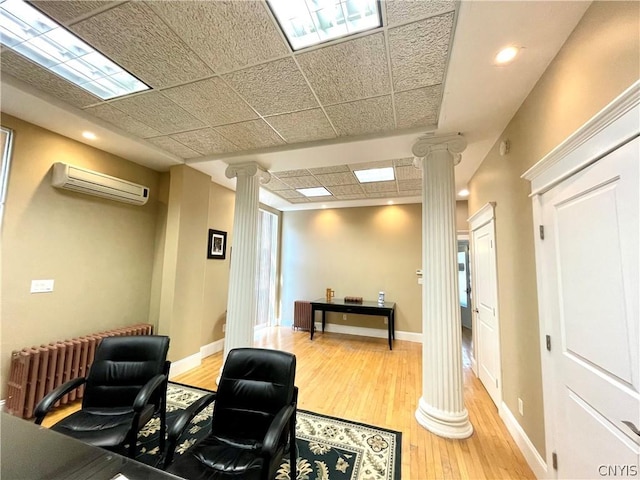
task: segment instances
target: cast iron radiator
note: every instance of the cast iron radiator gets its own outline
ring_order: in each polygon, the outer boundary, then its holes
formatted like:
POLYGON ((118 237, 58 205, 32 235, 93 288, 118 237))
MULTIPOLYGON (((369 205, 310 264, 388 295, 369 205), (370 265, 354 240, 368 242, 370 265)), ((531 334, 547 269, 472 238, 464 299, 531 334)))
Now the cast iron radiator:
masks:
MULTIPOLYGON (((35 407, 43 397, 57 387, 70 380, 85 376, 94 359, 96 347, 103 338, 110 336, 139 335, 153 335, 153 326, 149 324, 140 324, 62 341, 52 342, 47 345, 35 346, 12 352, 5 411, 15 416, 26 418, 31 418, 35 407)), ((63 397, 56 405, 63 405, 83 397, 84 385, 63 397)))
POLYGON ((311 316, 311 303, 308 301, 294 301, 294 329, 310 330, 312 321, 311 316))

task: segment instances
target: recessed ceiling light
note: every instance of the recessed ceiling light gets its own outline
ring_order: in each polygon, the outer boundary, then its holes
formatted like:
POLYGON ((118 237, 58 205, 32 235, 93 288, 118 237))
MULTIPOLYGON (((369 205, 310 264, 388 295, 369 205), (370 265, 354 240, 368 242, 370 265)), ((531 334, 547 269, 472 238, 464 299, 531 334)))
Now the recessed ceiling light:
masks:
POLYGON ((95 134, 89 131, 84 131, 82 134, 83 137, 90 140, 94 140, 98 137, 95 134))
POLYGON ((495 60, 497 64, 505 64, 511 62, 517 55, 519 51, 519 47, 511 46, 503 49, 496 55, 495 60))
POLYGON ((30 5, 21 0, 8 0, 0 2, 0 43, 19 54, 38 64, 51 72, 105 100, 149 89, 148 86, 82 41, 75 35, 30 5))
POLYGON ((385 167, 383 168, 376 168, 372 169, 358 170, 354 171, 354 175, 355 174, 360 183, 376 182, 383 181, 390 181, 395 179, 393 167, 385 167))
POLYGON ((307 197, 332 196, 331 194, 326 188, 322 187, 315 187, 313 188, 306 188, 296 189, 296 191, 307 197))
POLYGON ((327 207, 327 205, 322 205, 322 209, 326 209, 327 207))
POLYGON ((310 0, 267 0, 269 5, 293 50, 297 50, 356 33, 377 28, 382 26, 379 0, 334 0, 330 1, 310 0))
POLYGON ((458 192, 458 196, 462 197, 466 197, 470 194, 469 193, 468 189, 464 189, 458 192))
POLYGON ((392 205, 395 203, 391 200, 390 199, 387 203, 387 205, 392 205))

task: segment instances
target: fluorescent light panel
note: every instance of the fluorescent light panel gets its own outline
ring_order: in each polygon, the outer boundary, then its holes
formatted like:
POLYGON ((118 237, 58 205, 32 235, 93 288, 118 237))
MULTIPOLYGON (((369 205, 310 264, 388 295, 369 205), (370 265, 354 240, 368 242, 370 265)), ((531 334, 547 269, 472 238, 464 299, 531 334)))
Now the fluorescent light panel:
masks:
POLYGON ((353 171, 360 183, 364 183, 386 181, 391 181, 395 179, 393 167, 386 167, 382 168, 378 168, 353 171))
POLYGON ((293 50, 297 50, 356 33, 377 28, 382 26, 379 2, 378 0, 267 0, 293 50))
POLYGON ((150 87, 146 85, 85 43, 72 33, 22 0, 8 0, 0 2, 0 43, 72 83, 105 100, 149 89, 150 87))
POLYGON ((314 188, 306 188, 296 189, 296 191, 307 197, 332 196, 331 194, 326 188, 322 187, 316 187, 314 188))

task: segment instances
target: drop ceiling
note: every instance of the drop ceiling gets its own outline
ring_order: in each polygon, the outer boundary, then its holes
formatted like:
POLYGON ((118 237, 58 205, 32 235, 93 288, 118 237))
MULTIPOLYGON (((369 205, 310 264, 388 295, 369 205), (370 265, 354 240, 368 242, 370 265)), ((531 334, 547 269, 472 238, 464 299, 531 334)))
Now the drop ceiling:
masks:
POLYGON ((319 207, 328 198, 301 199, 294 185, 323 184, 333 193, 333 206, 379 204, 395 197, 400 203, 420 201, 420 172, 410 165, 411 145, 424 132, 444 133, 463 132, 470 144, 456 173, 456 186, 462 188, 586 9, 584 2, 468 2, 397 0, 381 2, 384 27, 292 53, 265 1, 243 1, 165 1, 159 2, 37 1, 33 4, 153 88, 149 91, 105 102, 8 50, 1 51, 2 110, 76 139, 87 128, 99 135, 93 145, 162 171, 183 162, 211 175, 214 181, 234 189, 234 183, 223 175, 228 164, 255 160, 273 174, 273 183, 260 193, 264 202, 282 210, 319 207), (397 179, 382 186, 353 183, 352 169, 361 169, 363 163, 395 167, 397 179), (510 67, 497 67, 491 62, 498 49, 513 42, 523 47, 523 55, 510 67))

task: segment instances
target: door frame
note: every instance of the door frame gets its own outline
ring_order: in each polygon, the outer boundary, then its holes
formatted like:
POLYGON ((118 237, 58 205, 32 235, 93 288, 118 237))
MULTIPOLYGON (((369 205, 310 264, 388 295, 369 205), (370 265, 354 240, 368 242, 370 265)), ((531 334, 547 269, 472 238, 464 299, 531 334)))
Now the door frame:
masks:
POLYGON ((543 397, 546 451, 545 478, 557 478, 552 466, 552 456, 556 448, 556 429, 561 427, 554 422, 553 417, 557 407, 556 400, 557 379, 554 372, 552 359, 546 348, 546 336, 552 332, 552 327, 549 313, 550 305, 545 285, 545 270, 541 251, 543 246, 539 228, 542 223, 542 195, 557 185, 596 162, 627 142, 640 135, 640 79, 626 90, 523 174, 521 178, 531 182, 531 194, 533 209, 533 218, 537 281, 543 397))
POLYGON ((479 378, 477 365, 479 352, 477 334, 479 330, 477 322, 476 303, 478 296, 476 289, 478 284, 477 277, 477 271, 475 267, 475 247, 473 243, 474 232, 490 223, 494 242, 492 265, 494 270, 495 288, 495 317, 497 340, 497 359, 498 397, 496 402, 496 406, 499 410, 502 404, 503 394, 502 367, 500 314, 499 303, 499 285, 497 267, 497 246, 495 224, 495 202, 489 202, 482 207, 468 219, 469 227, 469 246, 471 275, 472 301, 472 336, 474 355, 472 359, 472 369, 475 375, 479 378))

